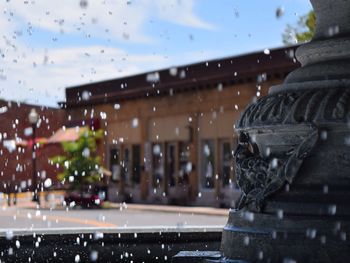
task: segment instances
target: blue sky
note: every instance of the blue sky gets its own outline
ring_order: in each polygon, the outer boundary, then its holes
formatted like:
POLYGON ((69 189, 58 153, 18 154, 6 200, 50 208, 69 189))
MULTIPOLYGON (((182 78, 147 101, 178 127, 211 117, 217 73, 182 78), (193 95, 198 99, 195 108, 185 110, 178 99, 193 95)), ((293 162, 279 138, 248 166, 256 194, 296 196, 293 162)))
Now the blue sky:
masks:
POLYGON ((0 24, 2 35, 0 39, 0 97, 6 99, 53 106, 64 99, 65 87, 145 72, 190 63, 282 46, 282 34, 287 24, 295 24, 299 17, 310 10, 311 6, 307 0, 217 0, 62 0, 58 2, 50 0, 22 1, 12 0, 0 2, 0 24), (278 8, 283 8, 284 14, 278 19, 275 13, 278 8))

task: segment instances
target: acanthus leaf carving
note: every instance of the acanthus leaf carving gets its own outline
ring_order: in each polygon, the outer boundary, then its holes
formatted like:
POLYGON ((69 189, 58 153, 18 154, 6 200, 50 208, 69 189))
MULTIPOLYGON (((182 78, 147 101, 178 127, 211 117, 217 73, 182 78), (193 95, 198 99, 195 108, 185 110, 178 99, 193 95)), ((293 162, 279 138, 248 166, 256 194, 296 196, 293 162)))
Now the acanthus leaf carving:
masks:
POLYGON ((250 105, 243 114, 237 125, 237 128, 242 129, 249 127, 254 127, 278 124, 290 124, 311 123, 318 124, 326 122, 346 122, 347 115, 350 114, 350 91, 346 88, 335 88, 328 90, 318 89, 306 91, 301 91, 285 92, 269 95, 258 100, 250 105))
POLYGON ((263 207, 265 199, 282 188, 287 183, 291 184, 295 178, 304 160, 310 153, 314 147, 318 139, 318 130, 312 125, 310 131, 301 141, 299 145, 297 145, 285 153, 281 156, 273 156, 272 154, 268 157, 264 157, 261 155, 257 146, 251 139, 249 134, 245 132, 241 132, 239 138, 239 143, 235 153, 237 182, 242 191, 242 194, 237 209, 241 209, 253 203, 257 211, 261 211, 263 207))

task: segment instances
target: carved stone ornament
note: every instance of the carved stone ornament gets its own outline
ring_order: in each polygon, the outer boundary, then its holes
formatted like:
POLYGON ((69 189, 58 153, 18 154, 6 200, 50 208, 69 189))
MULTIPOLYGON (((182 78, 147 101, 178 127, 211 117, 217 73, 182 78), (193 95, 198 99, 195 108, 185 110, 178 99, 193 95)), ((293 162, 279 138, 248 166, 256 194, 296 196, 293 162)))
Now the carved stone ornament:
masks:
POLYGON ((291 184, 295 178, 303 161, 309 154, 314 147, 318 139, 318 133, 321 130, 315 127, 326 127, 336 123, 342 125, 346 125, 350 117, 350 89, 343 87, 329 89, 318 89, 291 91, 274 93, 260 99, 250 105, 243 114, 237 125, 237 129, 240 130, 239 143, 235 153, 237 182, 242 191, 242 195, 236 207, 239 210, 249 205, 251 209, 262 211, 265 198, 281 189, 286 183, 291 184), (310 131, 303 135, 299 143, 288 148, 282 153, 276 153, 272 151, 266 156, 262 152, 258 145, 255 132, 252 136, 249 130, 269 127, 273 127, 274 133, 279 131, 278 127, 286 126, 287 125, 305 125, 309 126, 310 131), (275 127, 276 123, 280 126, 275 127))
POLYGON ((346 123, 350 117, 350 89, 345 87, 338 87, 340 88, 328 89, 318 89, 294 91, 272 94, 262 98, 248 107, 242 116, 237 126, 238 129, 261 126, 272 125, 277 124, 281 125, 292 124, 308 123, 316 125, 325 124, 331 122, 346 123))
POLYGON ((257 145, 253 142, 248 133, 241 132, 239 138, 239 143, 235 153, 236 163, 236 172, 238 185, 242 191, 242 195, 236 208, 239 209, 252 204, 258 212, 262 210, 265 198, 279 190, 287 183, 291 184, 304 160, 309 154, 314 147, 318 139, 318 131, 314 126, 310 126, 310 133, 302 140, 300 144, 292 148, 280 156, 270 156, 266 158, 261 155, 257 145))

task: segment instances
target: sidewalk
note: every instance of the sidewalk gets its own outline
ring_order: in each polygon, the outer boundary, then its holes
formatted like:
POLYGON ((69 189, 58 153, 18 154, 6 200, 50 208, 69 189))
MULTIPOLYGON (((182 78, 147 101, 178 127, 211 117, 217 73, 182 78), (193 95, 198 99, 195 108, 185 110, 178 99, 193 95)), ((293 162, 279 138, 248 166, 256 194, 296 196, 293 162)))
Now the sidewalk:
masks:
MULTIPOLYGON (((204 207, 178 206, 147 204, 123 203, 118 203, 106 202, 106 206, 101 209, 105 209, 128 210, 157 212, 176 213, 197 214, 213 216, 228 216, 229 212, 228 208, 223 209, 223 208, 204 207)), ((62 192, 52 192, 52 198, 47 201, 45 201, 44 195, 41 195, 41 204, 40 209, 56 209, 58 210, 65 209, 62 205, 62 192)), ((17 204, 13 205, 11 201, 11 207, 23 208, 28 209, 37 209, 37 203, 31 201, 31 193, 24 193, 17 197, 17 204)), ((6 198, 3 196, 0 201, 1 207, 8 207, 6 198)))
MULTIPOLYGON (((50 209, 50 206, 54 208, 60 206, 62 202, 64 193, 63 191, 52 191, 48 194, 50 194, 49 198, 46 198, 46 193, 42 192, 40 193, 41 207, 39 208, 46 209, 50 209)), ((12 194, 11 193, 11 198, 10 207, 24 208, 33 209, 37 208, 37 203, 32 201, 32 193, 30 192, 25 192, 23 193, 18 193, 16 199, 16 205, 13 204, 14 200, 13 199, 14 195, 12 194)), ((0 196, 0 206, 4 208, 5 207, 9 207, 8 205, 7 194, 2 193, 0 196)))

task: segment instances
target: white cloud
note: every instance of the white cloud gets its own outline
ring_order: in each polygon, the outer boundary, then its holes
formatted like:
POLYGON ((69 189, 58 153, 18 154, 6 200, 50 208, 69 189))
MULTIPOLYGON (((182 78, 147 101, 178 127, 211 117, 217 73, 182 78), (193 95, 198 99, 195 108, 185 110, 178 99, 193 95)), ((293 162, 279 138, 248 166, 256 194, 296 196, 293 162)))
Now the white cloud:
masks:
POLYGON ((193 9, 195 1, 181 0, 171 0, 163 1, 159 0, 154 2, 156 4, 159 17, 166 21, 182 25, 191 27, 204 29, 211 30, 215 28, 214 26, 196 16, 193 9))
MULTIPOLYGON (((84 38, 88 36, 141 43, 153 43, 153 38, 145 33, 145 24, 151 20, 156 19, 183 26, 208 30, 215 28, 197 16, 194 11, 194 0, 87 0, 87 8, 82 8, 79 4, 80 0, 61 0, 55 3, 47 0, 35 0, 22 1, 0 1, 0 97, 15 100, 46 105, 55 105, 57 101, 64 99, 65 87, 124 76, 165 67, 172 61, 177 64, 178 57, 167 58, 161 55, 139 54, 130 54, 125 50, 118 48, 106 47, 104 43, 93 46, 84 46, 84 38), (69 37, 74 34, 84 37, 78 39, 77 47, 71 47, 51 48, 55 45, 45 48, 34 48, 38 43, 33 44, 28 36, 32 33, 36 35, 35 42, 42 37, 47 40, 48 36, 61 33, 69 37), (38 29, 47 31, 47 33, 43 32, 38 33, 38 29)), ((66 45, 70 45, 69 41, 66 45)))
POLYGON ((23 47, 9 49, 3 61, 6 67, 0 67, 0 98, 5 98, 11 100, 50 106, 57 106, 57 101, 63 101, 65 97, 65 88, 71 86, 111 79, 164 68, 170 64, 175 66, 201 60, 203 56, 208 57, 217 57, 217 51, 195 52, 189 52, 185 53, 180 56, 174 54, 167 58, 161 55, 148 55, 142 54, 136 55, 128 54, 125 50, 101 46, 92 46, 88 47, 80 46, 82 47, 65 48, 46 50, 33 50, 23 47))
POLYGON ((3 79, 0 79, 0 96, 9 99, 45 105, 49 105, 54 106, 58 100, 64 100, 64 92, 66 87, 90 82, 94 82, 138 73, 145 70, 151 70, 151 67, 163 67, 167 61, 161 56, 151 55, 128 55, 124 50, 99 46, 86 47, 64 48, 47 51, 43 50, 34 52, 28 49, 22 48, 20 54, 15 50, 8 52, 5 59, 6 69, 2 73, 3 79), (17 57, 15 63, 13 57, 17 57))
POLYGON ((8 30, 9 26, 14 30, 34 30, 37 28, 44 29, 53 32, 75 33, 94 36, 128 40, 138 42, 146 42, 151 40, 149 36, 145 35, 143 30, 146 23, 153 18, 160 18, 161 20, 184 26, 205 29, 213 29, 213 26, 199 18, 194 12, 193 8, 195 0, 188 0, 184 1, 176 0, 141 0, 135 1, 123 0, 87 1, 88 4, 86 8, 82 8, 79 4, 79 0, 62 0, 55 2, 44 0, 30 1, 2 1, 0 4, 0 10, 4 10, 5 13, 0 22, 4 22, 10 18, 10 24, 0 23, 0 30, 8 30))

